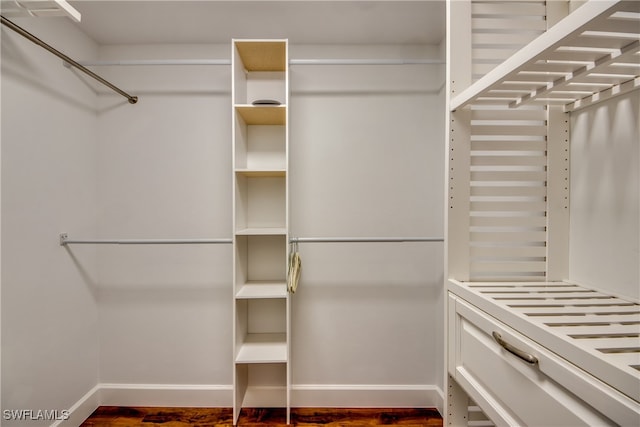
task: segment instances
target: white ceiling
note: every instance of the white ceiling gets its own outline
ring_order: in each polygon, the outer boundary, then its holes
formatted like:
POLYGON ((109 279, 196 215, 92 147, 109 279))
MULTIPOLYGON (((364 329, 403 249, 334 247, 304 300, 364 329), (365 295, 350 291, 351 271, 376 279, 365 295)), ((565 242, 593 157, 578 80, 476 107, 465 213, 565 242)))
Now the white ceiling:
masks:
POLYGON ((227 43, 233 38, 287 38, 293 44, 438 44, 445 37, 445 0, 411 1, 336 1, 320 0, 276 1, 264 0, 260 1, 174 0, 128 0, 91 1, 80 0, 68 2, 82 14, 81 29, 99 44, 198 43, 227 43))

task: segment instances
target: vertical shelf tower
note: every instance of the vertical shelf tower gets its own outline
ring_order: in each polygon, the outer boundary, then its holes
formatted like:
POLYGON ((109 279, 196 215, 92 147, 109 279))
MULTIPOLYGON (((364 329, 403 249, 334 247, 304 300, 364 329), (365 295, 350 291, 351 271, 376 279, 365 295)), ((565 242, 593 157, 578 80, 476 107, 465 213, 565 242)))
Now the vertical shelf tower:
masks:
POLYGON ((232 44, 232 103, 233 202, 234 290, 233 294, 234 338, 234 424, 236 424, 242 407, 286 407, 286 422, 289 423, 290 392, 290 302, 286 283, 288 235, 288 103, 289 97, 287 40, 234 40, 232 44))

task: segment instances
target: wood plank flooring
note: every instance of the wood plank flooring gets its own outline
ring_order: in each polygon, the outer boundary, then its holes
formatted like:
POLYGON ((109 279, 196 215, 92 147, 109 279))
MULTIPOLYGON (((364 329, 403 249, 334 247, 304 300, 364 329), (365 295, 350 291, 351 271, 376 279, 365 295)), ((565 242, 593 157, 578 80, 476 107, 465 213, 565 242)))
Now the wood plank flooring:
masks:
MULTIPOLYGON (((178 408, 156 407, 112 407, 106 406, 98 408, 80 427, 124 427, 151 426, 172 427, 195 426, 201 427, 232 426, 232 408, 178 408)), ((393 425, 408 427, 439 427, 443 426, 441 415, 434 409, 374 408, 291 408, 291 424, 298 426, 360 426, 393 425)), ((268 426, 274 427, 285 426, 285 410, 280 408, 256 409, 242 409, 238 425, 247 427, 268 426)))

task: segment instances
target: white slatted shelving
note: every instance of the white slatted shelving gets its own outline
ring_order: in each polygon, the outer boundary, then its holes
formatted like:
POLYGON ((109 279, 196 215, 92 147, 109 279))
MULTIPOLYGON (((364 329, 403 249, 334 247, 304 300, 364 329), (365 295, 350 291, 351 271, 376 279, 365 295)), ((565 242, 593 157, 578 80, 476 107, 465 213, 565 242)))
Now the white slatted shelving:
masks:
POLYGON ((470 104, 488 104, 515 107, 530 103, 547 105, 559 104, 569 111, 636 89, 640 86, 640 26, 638 22, 640 11, 640 1, 615 1, 603 0, 588 2, 523 48, 519 50, 451 100, 451 109, 456 110, 470 104))
POLYGON ((496 318, 508 320, 510 325, 614 388, 623 391, 628 397, 637 401, 640 388, 640 304, 567 282, 474 282, 466 283, 451 281, 451 290, 496 318))
MULTIPOLYGON (((573 374, 540 365, 538 373, 553 374, 575 394, 577 407, 598 411, 611 423, 640 418, 640 301, 617 296, 607 292, 607 283, 597 290, 562 280, 569 275, 570 139, 570 112, 640 89, 640 1, 589 0, 569 14, 559 2, 471 0, 449 3, 449 98, 447 274, 449 296, 467 301, 497 322, 510 328, 570 364, 573 374), (611 396, 601 400, 601 392, 611 396)), ((456 339, 447 346, 449 391, 461 386, 498 425, 510 417, 501 413, 492 390, 510 390, 501 379, 480 384, 465 364, 475 356, 461 354, 461 336, 468 340, 464 345, 498 345, 490 338, 464 323, 464 307, 459 314, 449 305, 447 335, 456 339)), ((459 419, 457 414, 467 412, 466 402, 457 391, 448 395, 449 421, 459 419)), ((527 424, 524 420, 511 419, 508 423, 527 424)), ((527 375, 535 375, 535 369, 522 371, 527 375)))

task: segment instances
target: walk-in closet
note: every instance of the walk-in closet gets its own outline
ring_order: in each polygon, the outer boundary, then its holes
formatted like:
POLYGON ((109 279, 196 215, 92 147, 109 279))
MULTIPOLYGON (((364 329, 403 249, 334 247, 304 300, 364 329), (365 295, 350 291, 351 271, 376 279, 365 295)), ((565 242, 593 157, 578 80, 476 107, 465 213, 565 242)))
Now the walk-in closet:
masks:
MULTIPOLYGON (((221 408, 227 424, 238 424, 257 408, 275 408, 277 425, 295 425, 309 409, 425 410, 447 426, 638 426, 640 414, 640 2, 611 0, 223 1, 147 1, 1 0, 0 151, 0 392, 1 426, 79 426, 100 408, 221 408)), ((402 423, 385 414, 380 423, 402 423)))

